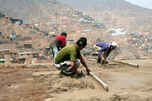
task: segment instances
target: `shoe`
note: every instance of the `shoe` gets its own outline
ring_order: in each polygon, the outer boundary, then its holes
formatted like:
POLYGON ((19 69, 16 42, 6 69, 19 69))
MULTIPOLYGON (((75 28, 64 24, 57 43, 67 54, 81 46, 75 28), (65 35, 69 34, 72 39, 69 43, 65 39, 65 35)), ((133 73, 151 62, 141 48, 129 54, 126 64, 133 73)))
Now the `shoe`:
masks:
POLYGON ((53 64, 55 65, 57 69, 61 69, 61 65, 59 64, 53 64))
POLYGON ((108 61, 102 61, 102 64, 108 64, 108 61))
POLYGON ((83 74, 82 70, 80 74, 75 74, 71 76, 71 77, 79 79, 77 78, 80 78, 85 77, 84 72, 83 74))
POLYGON ((60 74, 66 76, 71 76, 75 74, 76 73, 70 72, 66 72, 63 70, 61 70, 60 74))

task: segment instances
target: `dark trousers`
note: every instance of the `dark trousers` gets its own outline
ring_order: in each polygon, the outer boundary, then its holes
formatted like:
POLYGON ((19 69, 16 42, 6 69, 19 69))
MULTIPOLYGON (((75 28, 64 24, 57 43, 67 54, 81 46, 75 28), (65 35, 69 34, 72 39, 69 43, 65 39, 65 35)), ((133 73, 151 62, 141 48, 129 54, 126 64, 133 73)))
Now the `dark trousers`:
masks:
POLYGON ((108 49, 104 51, 103 54, 102 54, 105 60, 106 61, 101 61, 101 57, 102 56, 98 55, 97 63, 106 64, 108 62, 106 60, 110 53, 108 49))
MULTIPOLYGON (((75 72, 73 70, 72 66, 71 61, 67 61, 63 62, 59 64, 55 64, 57 68, 61 70, 61 73, 67 76, 70 76, 75 74, 75 72)), ((80 60, 78 58, 75 63, 75 68, 79 68, 80 64, 80 60)))

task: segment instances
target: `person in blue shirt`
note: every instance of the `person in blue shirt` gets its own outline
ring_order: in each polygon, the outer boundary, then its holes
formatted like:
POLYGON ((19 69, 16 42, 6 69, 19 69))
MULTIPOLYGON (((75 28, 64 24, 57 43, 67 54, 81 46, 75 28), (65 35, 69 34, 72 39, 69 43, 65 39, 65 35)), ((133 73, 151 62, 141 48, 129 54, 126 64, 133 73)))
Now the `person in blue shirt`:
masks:
POLYGON ((99 46, 98 55, 97 63, 106 64, 109 62, 106 60, 109 55, 111 52, 112 51, 119 46, 118 45, 116 42, 97 42, 96 45, 98 48, 99 46))

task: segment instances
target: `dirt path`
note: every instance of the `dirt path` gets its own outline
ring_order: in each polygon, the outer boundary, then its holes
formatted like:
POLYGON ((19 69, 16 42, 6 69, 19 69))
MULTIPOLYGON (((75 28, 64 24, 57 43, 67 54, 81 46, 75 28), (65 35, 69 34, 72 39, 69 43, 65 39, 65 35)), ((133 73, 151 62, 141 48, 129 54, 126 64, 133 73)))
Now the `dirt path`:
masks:
MULTIPOLYGON (((90 69, 95 73, 95 74, 109 85, 109 92, 107 92, 101 87, 99 83, 95 81, 92 77, 86 75, 85 77, 77 79, 75 78, 67 77, 59 75, 59 71, 53 66, 52 65, 46 66, 38 66, 40 65, 30 66, 15 65, 7 66, 1 65, 0 68, 0 101, 151 101, 152 99, 152 71, 152 67, 151 69, 152 64, 151 60, 132 60, 126 62, 132 62, 140 64, 140 66, 137 70, 137 68, 130 67, 126 65, 115 63, 111 63, 108 65, 100 65, 93 62, 88 61, 90 69)), ((84 71, 83 68, 79 68, 83 71, 84 71)))

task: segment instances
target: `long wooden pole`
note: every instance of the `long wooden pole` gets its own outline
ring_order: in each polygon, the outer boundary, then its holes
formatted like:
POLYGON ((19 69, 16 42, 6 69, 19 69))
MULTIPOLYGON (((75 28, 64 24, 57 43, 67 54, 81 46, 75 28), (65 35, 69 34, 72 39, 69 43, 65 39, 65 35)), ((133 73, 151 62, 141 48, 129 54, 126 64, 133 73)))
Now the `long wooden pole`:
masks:
POLYGON ((101 84, 106 91, 109 91, 109 88, 107 84, 103 82, 100 78, 95 75, 94 73, 90 72, 90 75, 97 81, 101 84))
POLYGON ((133 63, 129 63, 120 61, 116 60, 118 61, 114 60, 112 61, 114 62, 124 64, 129 66, 139 68, 139 64, 133 63))

